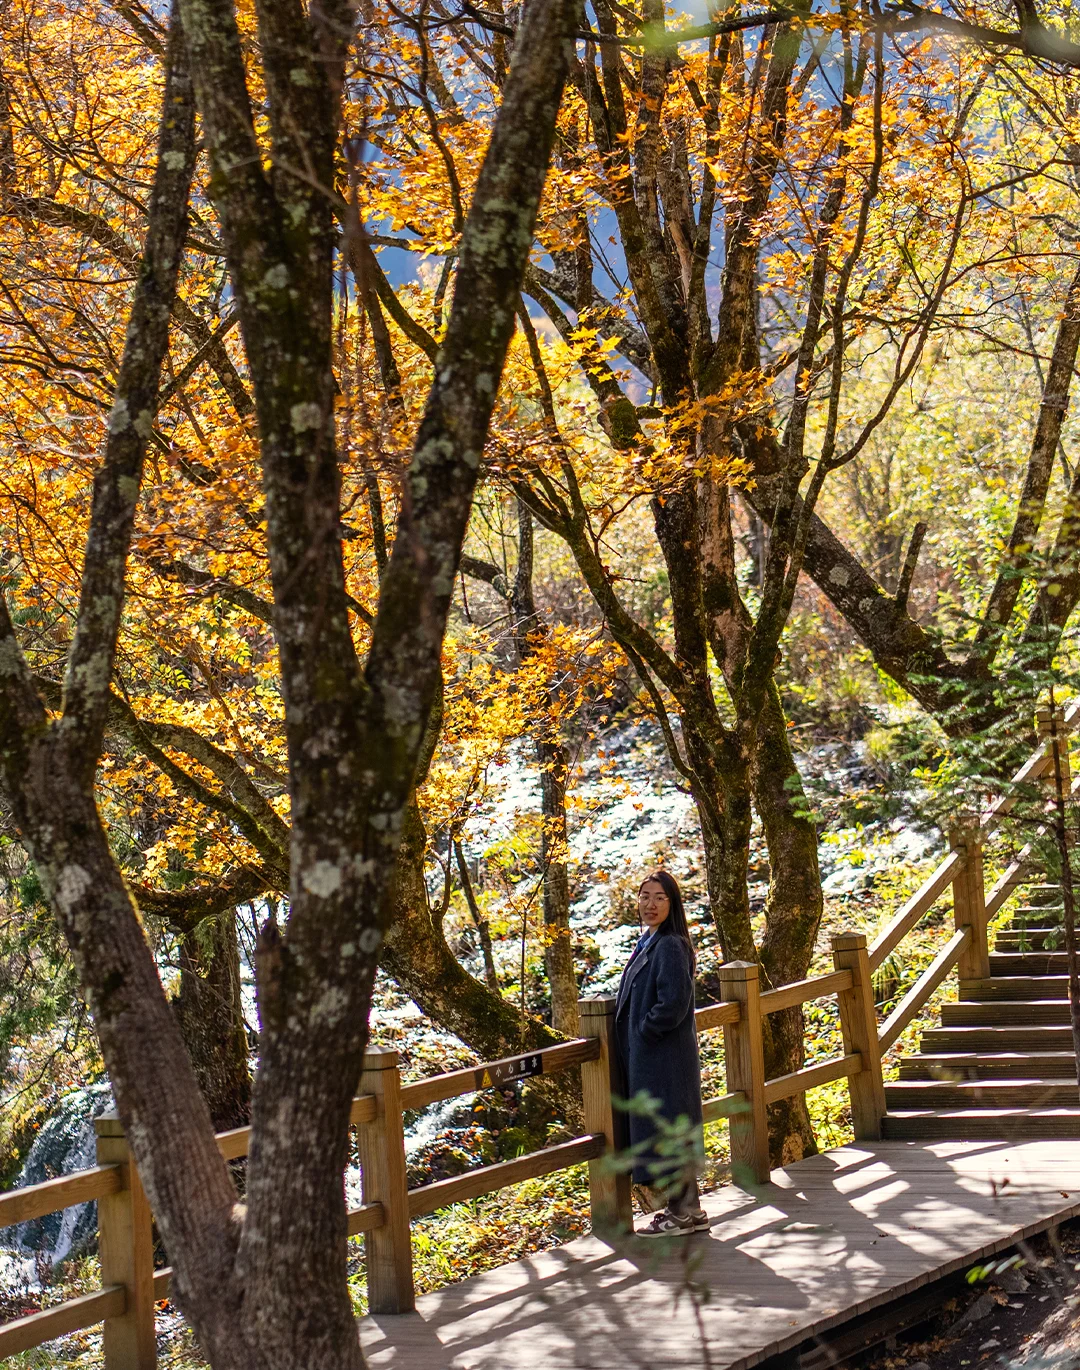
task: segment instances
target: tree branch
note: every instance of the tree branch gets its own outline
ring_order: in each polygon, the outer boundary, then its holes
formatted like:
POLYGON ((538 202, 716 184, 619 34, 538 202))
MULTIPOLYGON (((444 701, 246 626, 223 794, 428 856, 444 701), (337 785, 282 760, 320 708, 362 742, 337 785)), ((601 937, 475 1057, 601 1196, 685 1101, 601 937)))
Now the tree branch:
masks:
POLYGON ((73 765, 86 780, 92 775, 98 759, 108 707, 112 668, 123 603, 126 567, 146 448, 157 411, 160 379, 188 221, 188 200, 196 159, 194 104, 188 71, 178 54, 179 40, 174 40, 148 217, 147 233, 109 422, 103 462, 96 476, 76 625, 67 664, 60 735, 73 765))

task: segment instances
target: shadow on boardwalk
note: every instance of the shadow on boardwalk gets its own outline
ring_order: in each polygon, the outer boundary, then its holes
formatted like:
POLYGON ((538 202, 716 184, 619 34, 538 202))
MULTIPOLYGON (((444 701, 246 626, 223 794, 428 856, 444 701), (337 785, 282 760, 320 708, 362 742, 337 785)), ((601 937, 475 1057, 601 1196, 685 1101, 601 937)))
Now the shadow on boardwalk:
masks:
POLYGON ((416 1314, 367 1318, 361 1336, 370 1364, 378 1370, 640 1370, 648 1367, 744 1368, 877 1305, 1080 1213, 1080 1140, 1024 1143, 867 1143, 841 1148, 781 1170, 755 1195, 729 1186, 704 1198, 712 1223, 708 1234, 662 1242, 627 1238, 614 1245, 588 1236, 420 1298, 416 1314))

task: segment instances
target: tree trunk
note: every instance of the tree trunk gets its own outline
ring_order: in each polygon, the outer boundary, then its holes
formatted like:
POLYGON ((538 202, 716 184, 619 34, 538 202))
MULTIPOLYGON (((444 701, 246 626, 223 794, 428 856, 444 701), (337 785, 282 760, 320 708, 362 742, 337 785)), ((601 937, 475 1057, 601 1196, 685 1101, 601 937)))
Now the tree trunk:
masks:
MULTIPOLYGON (((550 989, 552 1026, 561 1034, 574 1037, 578 1032, 577 987, 569 922, 569 881, 566 860, 567 843, 566 788, 568 761, 565 748, 557 737, 543 735, 544 722, 538 719, 535 749, 541 772, 541 864, 543 888, 544 962, 550 989)), ((534 542, 532 516, 527 506, 518 500, 518 566, 510 597, 514 620, 514 640, 519 661, 523 666, 535 650, 535 643, 547 632, 537 613, 532 583, 534 542)), ((548 709, 552 702, 547 690, 542 690, 537 703, 539 709, 548 709)))
POLYGON ((757 961, 757 953, 751 928, 749 904, 746 884, 751 821, 749 797, 740 803, 740 797, 728 794, 718 826, 713 804, 698 800, 697 804, 711 910, 717 935, 725 961, 757 961))
POLYGON ((510 1002, 495 994, 465 970, 448 945, 440 921, 434 917, 428 903, 423 866, 426 832, 415 800, 407 808, 403 823, 395 897, 394 919, 383 944, 381 966, 430 1018, 465 1042, 482 1059, 488 1060, 556 1044, 561 1038, 537 1019, 523 1016, 510 1002))
POLYGON ((248 1124, 251 1098, 251 1080, 248 1063, 248 1046, 241 995, 240 962, 234 912, 229 910, 182 932, 179 945, 180 987, 173 1004, 184 1041, 197 1078, 209 1106, 215 1130, 222 1131, 248 1124))
POLYGON ((467 862, 460 841, 455 838, 453 846, 463 893, 476 929, 481 948, 487 986, 494 995, 500 995, 500 987, 488 920, 482 916, 475 894, 467 862))
MULTIPOLYGON (((755 805, 764 827, 770 862, 770 885, 766 908, 766 928, 760 951, 761 965, 769 985, 777 986, 807 977, 823 910, 816 829, 805 813, 806 806, 800 778, 790 747, 783 709, 775 682, 770 683, 765 707, 758 721, 752 778, 755 805)), ((803 1094, 769 1106, 770 1149, 773 1165, 783 1165, 818 1151, 803 1094)), ((803 1009, 796 1008, 766 1018, 765 1066, 769 1078, 800 1070, 805 1061, 803 1009)))
POLYGON ((555 1031, 570 1038, 578 1034, 579 1027, 577 1000, 578 990, 571 939, 569 881, 566 859, 567 844, 566 781, 568 762, 565 748, 559 743, 538 741, 536 751, 541 768, 542 812, 541 860, 543 872, 544 961, 551 994, 551 1022, 555 1031))

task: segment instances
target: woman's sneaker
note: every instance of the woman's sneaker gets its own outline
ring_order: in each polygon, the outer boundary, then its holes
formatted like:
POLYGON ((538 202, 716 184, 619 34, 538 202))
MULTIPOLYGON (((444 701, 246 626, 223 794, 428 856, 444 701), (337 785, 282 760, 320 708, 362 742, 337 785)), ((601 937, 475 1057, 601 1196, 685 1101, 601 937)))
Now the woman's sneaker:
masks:
POLYGON ((647 1225, 637 1230, 636 1235, 647 1238, 673 1236, 690 1235, 696 1230, 695 1219, 692 1215, 682 1216, 673 1213, 669 1208, 654 1213, 647 1225))
POLYGON ((696 1232, 710 1231, 711 1221, 706 1211, 702 1209, 699 1209, 690 1213, 689 1215, 693 1222, 693 1230, 696 1232))

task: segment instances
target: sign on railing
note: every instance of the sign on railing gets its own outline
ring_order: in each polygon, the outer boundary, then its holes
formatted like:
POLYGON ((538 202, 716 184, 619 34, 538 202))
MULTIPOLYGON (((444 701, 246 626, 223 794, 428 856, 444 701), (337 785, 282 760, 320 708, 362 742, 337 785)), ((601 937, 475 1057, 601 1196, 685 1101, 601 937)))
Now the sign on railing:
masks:
POLYGON ((517 1058, 479 1067, 475 1071, 475 1083, 477 1089, 496 1087, 525 1080, 543 1073, 543 1052, 538 1052, 517 1058))

